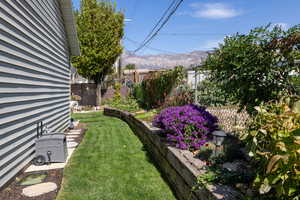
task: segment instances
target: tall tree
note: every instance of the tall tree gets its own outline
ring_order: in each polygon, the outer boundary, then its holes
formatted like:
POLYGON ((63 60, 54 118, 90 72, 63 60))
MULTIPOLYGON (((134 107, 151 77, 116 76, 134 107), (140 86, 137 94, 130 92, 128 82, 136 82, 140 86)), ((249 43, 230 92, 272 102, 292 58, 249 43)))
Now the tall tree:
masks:
POLYGON ((97 85, 97 105, 101 105, 101 84, 107 75, 113 72, 113 66, 117 59, 121 54, 123 49, 120 41, 122 39, 124 32, 124 17, 123 13, 116 10, 116 5, 109 1, 103 0, 99 1, 95 0, 81 0, 81 7, 79 11, 75 13, 77 24, 78 35, 81 45, 81 56, 75 57, 72 60, 73 65, 77 70, 79 74, 88 79, 94 81, 97 85))

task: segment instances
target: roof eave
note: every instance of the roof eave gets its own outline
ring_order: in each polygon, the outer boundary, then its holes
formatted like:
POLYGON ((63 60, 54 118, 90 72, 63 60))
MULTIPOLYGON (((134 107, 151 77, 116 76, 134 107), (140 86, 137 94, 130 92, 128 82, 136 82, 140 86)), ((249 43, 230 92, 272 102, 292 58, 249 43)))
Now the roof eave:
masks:
POLYGON ((73 8, 71 0, 60 0, 61 7, 61 11, 63 16, 66 33, 69 45, 69 51, 71 56, 80 56, 80 46, 76 28, 75 17, 73 12, 73 8))

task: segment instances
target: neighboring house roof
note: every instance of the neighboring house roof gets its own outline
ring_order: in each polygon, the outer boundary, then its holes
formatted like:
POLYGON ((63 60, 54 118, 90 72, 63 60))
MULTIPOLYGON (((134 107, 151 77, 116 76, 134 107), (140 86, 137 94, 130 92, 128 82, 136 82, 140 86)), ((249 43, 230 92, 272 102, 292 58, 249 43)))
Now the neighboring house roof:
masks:
POLYGON ((123 74, 127 75, 128 74, 132 74, 136 72, 139 73, 144 73, 155 72, 162 71, 166 71, 165 69, 161 69, 157 70, 153 69, 135 69, 129 70, 127 69, 123 71, 123 74))
POLYGON ((60 0, 62 14, 64 21, 64 23, 68 40, 69 45, 69 49, 71 56, 80 56, 80 46, 78 38, 77 33, 76 27, 74 14, 73 12, 73 8, 71 0, 60 0))

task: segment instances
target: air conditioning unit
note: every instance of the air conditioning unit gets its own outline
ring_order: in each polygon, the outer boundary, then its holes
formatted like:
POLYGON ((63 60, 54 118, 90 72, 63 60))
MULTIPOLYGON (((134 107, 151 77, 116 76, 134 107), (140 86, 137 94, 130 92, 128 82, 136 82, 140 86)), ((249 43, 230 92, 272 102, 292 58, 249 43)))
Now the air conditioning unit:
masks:
POLYGON ((33 161, 34 164, 38 166, 51 163, 65 163, 68 155, 66 138, 64 134, 65 133, 44 133, 46 132, 44 129, 43 122, 41 122, 37 124, 37 137, 35 147, 35 157, 33 161))

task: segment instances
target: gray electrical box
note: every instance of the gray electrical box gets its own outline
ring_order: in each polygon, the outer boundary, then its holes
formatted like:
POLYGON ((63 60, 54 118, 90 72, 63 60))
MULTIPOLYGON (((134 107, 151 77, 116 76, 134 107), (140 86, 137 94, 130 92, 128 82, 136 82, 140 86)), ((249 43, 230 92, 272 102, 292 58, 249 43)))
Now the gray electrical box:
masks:
POLYGON ((67 147, 66 137, 65 137, 64 133, 50 133, 52 134, 48 134, 42 135, 36 139, 36 156, 34 160, 34 164, 37 165, 42 165, 46 163, 61 162, 66 162, 67 156, 68 156, 67 147))

